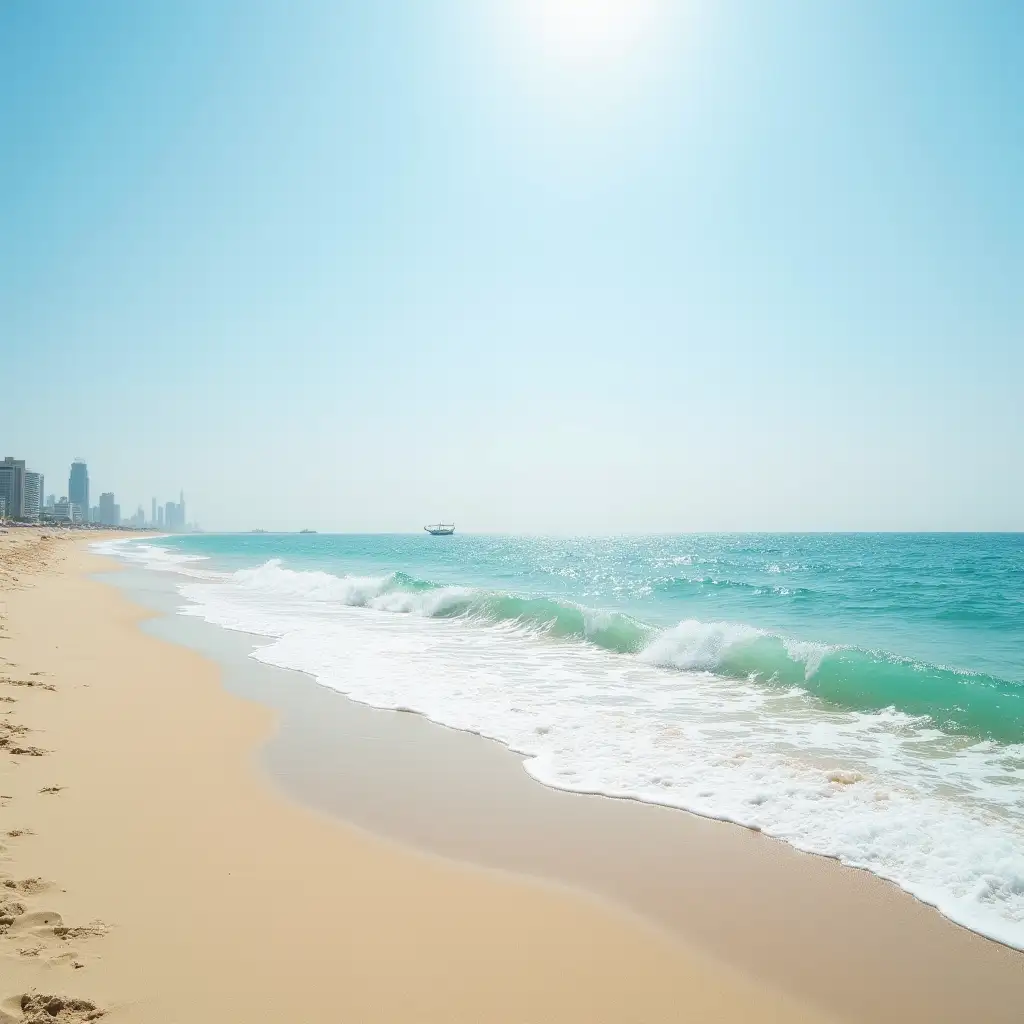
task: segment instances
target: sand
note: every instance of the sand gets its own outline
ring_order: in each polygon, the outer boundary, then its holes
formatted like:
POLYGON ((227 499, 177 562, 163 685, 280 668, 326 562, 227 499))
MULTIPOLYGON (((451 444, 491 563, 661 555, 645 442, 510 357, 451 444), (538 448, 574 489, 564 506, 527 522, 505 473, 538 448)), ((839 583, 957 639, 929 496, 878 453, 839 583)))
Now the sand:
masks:
POLYGON ((105 565, 85 551, 82 538, 41 539, 40 531, 17 530, 0 536, 0 920, 0 1020, 106 1020, 159 1022, 292 1021, 811 1021, 824 1016, 621 908, 558 886, 452 862, 385 840, 290 801, 263 776, 255 755, 276 727, 272 711, 224 691, 215 662, 141 632, 145 612, 88 575, 105 565))

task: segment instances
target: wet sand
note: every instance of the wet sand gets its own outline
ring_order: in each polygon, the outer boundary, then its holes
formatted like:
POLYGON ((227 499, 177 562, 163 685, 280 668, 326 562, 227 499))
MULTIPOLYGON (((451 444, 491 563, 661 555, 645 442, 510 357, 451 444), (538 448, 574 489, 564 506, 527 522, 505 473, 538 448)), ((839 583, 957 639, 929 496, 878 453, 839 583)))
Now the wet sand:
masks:
POLYGON ((291 797, 377 834, 451 858, 549 880, 593 893, 655 922, 683 940, 771 989, 781 989, 833 1017, 853 1021, 1017 1021, 1024 1002, 1024 955, 960 928, 889 883, 825 858, 803 854, 750 830, 666 808, 555 791, 537 783, 524 772, 521 758, 494 741, 444 728, 412 714, 381 711, 360 705, 300 674, 262 665, 247 656, 267 640, 225 631, 194 618, 171 614, 181 605, 177 575, 128 570, 104 577, 162 616, 145 623, 149 632, 190 646, 220 663, 228 690, 276 709, 280 728, 259 756, 269 776, 291 797))
POLYGON ((38 530, 0 534, 0 843, 0 1021, 85 1021, 192 1022, 333 1020, 374 1021, 809 1021, 822 1014, 635 913, 583 891, 436 857, 303 805, 259 766, 259 753, 278 726, 272 709, 226 691, 216 662, 142 630, 147 611, 89 575, 110 566, 66 538, 43 541, 38 530))

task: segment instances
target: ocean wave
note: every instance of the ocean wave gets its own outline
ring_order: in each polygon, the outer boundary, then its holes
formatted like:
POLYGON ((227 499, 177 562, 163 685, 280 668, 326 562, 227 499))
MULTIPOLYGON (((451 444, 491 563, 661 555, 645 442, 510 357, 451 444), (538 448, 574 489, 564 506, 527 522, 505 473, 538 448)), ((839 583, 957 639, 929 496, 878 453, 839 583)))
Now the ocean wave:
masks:
POLYGON ((957 734, 1009 743, 1024 742, 1024 685, 996 677, 918 662, 887 653, 789 638, 744 624, 687 620, 665 631, 620 612, 604 611, 561 600, 432 583, 401 572, 372 577, 338 576, 322 571, 292 571, 275 558, 261 566, 236 572, 232 581, 241 588, 281 596, 435 618, 468 618, 484 624, 502 624, 556 640, 584 642, 617 654, 634 655, 642 662, 670 670, 705 671, 728 678, 787 688, 798 686, 831 704, 868 713, 890 707, 914 717, 926 716, 938 727, 957 734))
POLYGON ((241 570, 234 574, 234 582, 241 588, 316 601, 325 601, 395 613, 438 618, 464 617, 487 623, 515 625, 529 631, 564 640, 584 640, 610 651, 632 653, 642 650, 657 630, 625 614, 605 611, 543 597, 528 597, 467 587, 444 585, 421 580, 401 572, 374 577, 337 576, 319 571, 297 571, 284 567, 280 560, 274 559, 257 568, 241 570))
POLYGON ((928 716, 936 726, 950 732, 1009 743, 1024 743, 1024 685, 983 674, 923 663, 883 652, 793 640, 748 626, 723 622, 707 623, 689 620, 658 635, 640 654, 641 659, 666 668, 709 671, 724 676, 786 687, 800 686, 828 702, 865 713, 891 707, 911 716, 928 716))

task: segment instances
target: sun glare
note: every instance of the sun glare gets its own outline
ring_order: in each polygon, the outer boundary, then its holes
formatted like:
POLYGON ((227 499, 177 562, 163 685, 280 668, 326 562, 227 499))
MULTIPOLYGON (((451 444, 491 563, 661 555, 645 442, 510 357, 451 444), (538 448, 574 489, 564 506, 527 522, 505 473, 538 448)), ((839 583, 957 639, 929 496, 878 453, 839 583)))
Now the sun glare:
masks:
POLYGON ((522 0, 518 5, 522 28, 531 41, 550 59, 571 63, 610 59, 629 50, 649 36, 655 30, 663 0, 522 0))

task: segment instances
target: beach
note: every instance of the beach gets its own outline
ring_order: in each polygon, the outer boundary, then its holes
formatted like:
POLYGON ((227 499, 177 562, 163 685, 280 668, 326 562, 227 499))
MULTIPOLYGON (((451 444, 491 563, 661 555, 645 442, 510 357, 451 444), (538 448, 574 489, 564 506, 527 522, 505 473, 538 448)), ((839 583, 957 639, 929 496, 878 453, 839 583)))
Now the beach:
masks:
POLYGON ((37 530, 0 535, 3 636, 2 868, 7 895, 2 942, 3 1010, 10 1020, 53 1019, 40 997, 61 997, 58 1020, 85 1020, 99 1012, 126 1021, 350 1019, 365 1021, 960 1020, 1011 1021, 1024 998, 1024 956, 953 925, 886 882, 729 825, 650 805, 556 792, 534 782, 505 748, 406 714, 362 708, 313 683, 281 709, 273 691, 299 676, 245 660, 244 636, 228 633, 240 657, 214 659, 162 636, 158 617, 94 575, 120 568, 88 552, 89 538, 41 540, 37 530), (386 770, 383 751, 403 750, 402 768, 386 770))
POLYGON ((76 541, 40 541, 25 531, 4 537, 4 690, 7 731, 26 729, 16 748, 46 750, 37 756, 7 750, 3 766, 4 872, 10 892, 3 944, 4 1011, 18 1021, 26 994, 57 995, 67 1002, 57 1019, 89 1019, 88 1003, 126 1021, 276 1021, 290 1019, 563 1021, 713 1019, 813 1020, 819 1017, 629 915, 555 887, 453 864, 381 840, 285 801, 254 770, 253 753, 275 728, 271 713, 222 692, 213 663, 144 635, 137 627, 145 613, 84 574, 102 566, 76 541))

